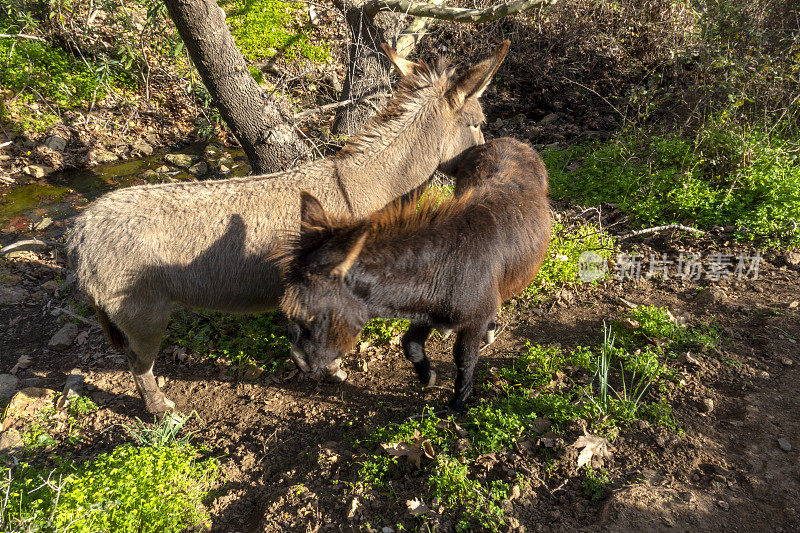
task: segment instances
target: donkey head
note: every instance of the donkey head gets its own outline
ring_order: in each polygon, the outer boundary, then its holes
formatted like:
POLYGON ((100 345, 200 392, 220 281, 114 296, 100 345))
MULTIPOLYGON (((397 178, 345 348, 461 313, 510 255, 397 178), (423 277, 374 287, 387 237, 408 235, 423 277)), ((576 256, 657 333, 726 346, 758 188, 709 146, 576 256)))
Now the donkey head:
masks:
MULTIPOLYGON (((423 137, 436 140, 439 144, 439 170, 452 175, 460 155, 467 149, 484 142, 481 126, 486 120, 478 100, 501 65, 511 42, 506 39, 497 49, 493 55, 470 68, 458 77, 450 69, 443 75, 433 76, 434 80, 430 87, 438 92, 434 113, 430 113, 418 134, 423 137)), ((384 51, 401 76, 401 91, 420 84, 420 78, 428 78, 432 77, 431 70, 426 65, 407 60, 397 55, 390 47, 383 45, 384 51)))
POLYGON ((288 243, 273 256, 284 272, 285 290, 280 306, 290 323, 289 328, 292 358, 301 370, 318 378, 331 374, 338 368, 337 360, 352 349, 361 330, 369 317, 364 306, 354 295, 345 283, 345 277, 363 248, 367 236, 365 232, 340 236, 331 240, 330 221, 318 200, 305 191, 301 193, 301 231, 296 241, 288 243))

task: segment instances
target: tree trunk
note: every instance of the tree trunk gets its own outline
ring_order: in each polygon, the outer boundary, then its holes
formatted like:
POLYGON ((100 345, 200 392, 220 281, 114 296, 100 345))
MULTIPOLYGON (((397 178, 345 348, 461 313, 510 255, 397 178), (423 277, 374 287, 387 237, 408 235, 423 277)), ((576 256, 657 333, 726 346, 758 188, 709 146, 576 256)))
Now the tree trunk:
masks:
POLYGON ((388 41, 385 36, 397 33, 399 16, 389 12, 378 16, 367 16, 363 8, 366 0, 356 0, 350 3, 345 12, 352 39, 348 48, 348 66, 340 99, 354 101, 338 111, 333 127, 333 133, 339 135, 351 135, 357 131, 364 122, 383 106, 391 90, 389 75, 390 63, 381 51, 380 44, 388 41))
POLYGON ((308 156, 309 149, 299 138, 290 120, 292 114, 262 90, 250 74, 246 64, 227 26, 224 13, 214 0, 165 0, 166 5, 191 58, 222 117, 241 144, 255 173, 259 174, 279 171, 294 165, 308 156))

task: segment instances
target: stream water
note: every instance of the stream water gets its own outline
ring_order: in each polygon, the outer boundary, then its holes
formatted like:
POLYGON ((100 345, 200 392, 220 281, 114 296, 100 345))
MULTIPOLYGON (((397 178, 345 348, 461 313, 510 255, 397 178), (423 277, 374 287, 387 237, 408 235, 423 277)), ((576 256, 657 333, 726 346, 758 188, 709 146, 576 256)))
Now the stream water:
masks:
POLYGON ((149 157, 135 159, 93 167, 85 170, 67 170, 53 173, 41 179, 30 179, 0 190, 0 247, 22 237, 56 238, 62 233, 66 221, 83 207, 99 196, 113 189, 149 183, 158 183, 196 179, 216 179, 248 175, 250 169, 243 152, 214 145, 194 144, 173 152, 162 152, 149 157), (204 162, 209 170, 198 178, 185 169, 169 164, 164 159, 171 154, 181 154, 191 156, 193 163, 204 162))

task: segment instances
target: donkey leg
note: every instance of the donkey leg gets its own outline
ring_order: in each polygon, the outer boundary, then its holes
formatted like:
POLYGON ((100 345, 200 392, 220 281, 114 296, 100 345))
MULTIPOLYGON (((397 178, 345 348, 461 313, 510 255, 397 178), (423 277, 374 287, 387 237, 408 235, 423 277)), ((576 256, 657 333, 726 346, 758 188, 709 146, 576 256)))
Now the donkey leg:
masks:
POLYGON ((165 396, 158 386, 153 371, 154 362, 159 350, 162 336, 166 328, 169 314, 168 309, 163 312, 153 311, 153 315, 142 322, 141 317, 136 327, 122 328, 127 338, 125 353, 137 390, 144 401, 147 411, 154 414, 158 414, 174 409, 174 403, 165 396))
POLYGON ((401 340, 405 356, 408 360, 412 362, 420 381, 424 386, 429 387, 434 385, 436 381, 436 373, 431 368, 430 361, 425 352, 424 345, 432 330, 431 326, 420 323, 412 323, 409 327, 408 331, 404 334, 401 340))
POLYGON ((463 413, 466 409, 465 400, 471 395, 473 387, 473 375, 480 351, 480 345, 485 327, 478 327, 468 326, 460 331, 457 335, 453 350, 455 362, 457 367, 454 395, 449 405, 449 409, 456 413, 463 413))
POLYGON ((483 340, 486 345, 492 344, 495 341, 497 325, 495 319, 495 315, 493 315, 487 326, 486 331, 483 337, 483 340))

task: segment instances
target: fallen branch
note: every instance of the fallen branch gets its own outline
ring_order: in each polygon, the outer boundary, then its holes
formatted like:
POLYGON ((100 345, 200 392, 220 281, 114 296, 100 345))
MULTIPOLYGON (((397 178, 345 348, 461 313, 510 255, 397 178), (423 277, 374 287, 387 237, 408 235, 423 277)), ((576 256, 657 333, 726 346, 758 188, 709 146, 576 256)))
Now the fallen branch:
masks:
POLYGON ((54 307, 53 310, 54 311, 61 314, 64 314, 72 318, 80 321, 92 327, 100 329, 100 324, 93 320, 85 318, 67 309, 62 308, 58 307, 54 307))
POLYGON ((679 224, 669 224, 667 225, 653 227, 635 231, 619 238, 620 240, 624 240, 634 236, 656 232, 667 229, 677 229, 703 235, 707 232, 694 228, 679 224))
POLYGON ((41 38, 37 36, 25 34, 0 34, 0 38, 18 38, 25 39, 34 40, 42 42, 46 42, 45 39, 41 38))
POLYGON ((554 4, 558 0, 516 0, 483 9, 473 9, 442 6, 431 3, 415 2, 408 0, 373 0, 363 5, 367 16, 371 18, 381 11, 391 11, 419 17, 424 17, 457 22, 474 23, 480 23, 487 22, 528 10, 534 7, 554 4))
MULTIPOLYGON (((434 19, 423 17, 414 17, 406 28, 401 31, 397 39, 395 50, 401 57, 407 57, 414 47, 424 36, 434 19)), ((445 0, 431 0, 431 4, 441 5, 445 0)))
MULTIPOLYGON (((356 99, 349 99, 324 105, 295 114, 292 118, 295 121, 300 120, 310 115, 327 111, 348 105, 357 101, 356 99)), ((376 95, 371 95, 365 98, 358 99, 358 101, 365 101, 385 96, 385 94, 374 94, 376 95)))

